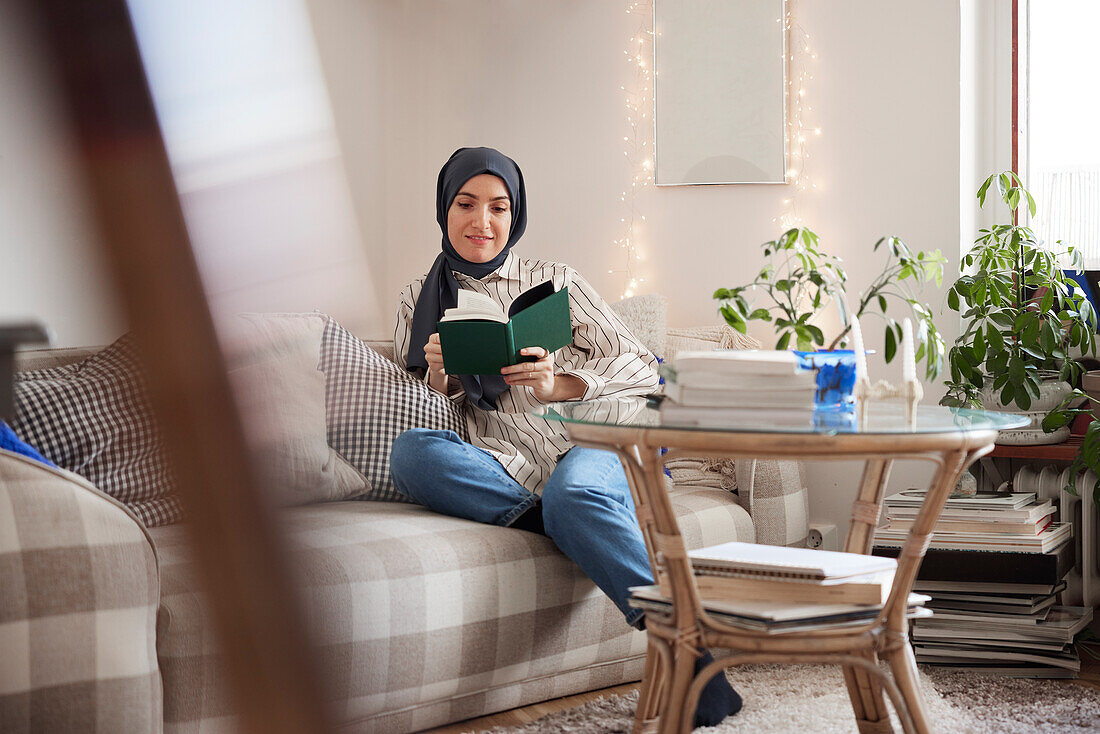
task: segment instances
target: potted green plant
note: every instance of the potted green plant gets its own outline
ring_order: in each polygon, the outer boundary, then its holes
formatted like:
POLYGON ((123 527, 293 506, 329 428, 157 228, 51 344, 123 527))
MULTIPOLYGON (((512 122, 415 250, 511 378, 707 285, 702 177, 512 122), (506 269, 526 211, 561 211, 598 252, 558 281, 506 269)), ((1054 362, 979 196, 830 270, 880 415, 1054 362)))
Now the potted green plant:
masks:
MULTIPOLYGON (((961 259, 964 273, 947 292, 948 306, 962 315, 965 328, 948 353, 950 376, 942 405, 975 406, 1032 414, 1035 427, 999 437, 1001 443, 1056 443, 1066 438, 1071 420, 1089 410, 1075 406, 1089 398, 1076 388, 1083 368, 1075 356, 1095 354, 1096 311, 1066 272, 1082 270, 1082 258, 1076 249, 1059 241, 1049 248, 1038 241, 1033 230, 1017 222, 1022 206, 1034 217, 1038 206, 1015 172, 1008 171, 988 177, 976 192, 981 207, 994 185, 1012 220, 980 230, 973 249, 961 259)), ((1092 421, 1073 466, 1073 477, 1089 468, 1100 476, 1100 422, 1092 421)), ((1100 481, 1093 493, 1100 497, 1100 481)))
MULTIPOLYGON (((824 348, 831 351, 843 345, 850 330, 846 298, 847 277, 840 260, 820 249, 818 235, 806 228, 796 228, 761 246, 767 262, 751 283, 738 287, 717 289, 712 296, 720 301, 719 312, 731 327, 746 334, 748 321, 758 320, 771 323, 778 337, 775 348, 781 350, 793 346, 802 351, 824 348), (826 345, 824 332, 810 320, 829 304, 834 299, 841 310, 843 329, 826 345), (754 306, 750 304, 751 295, 761 296, 765 304, 754 306)), ((857 318, 874 313, 885 321, 885 358, 888 363, 895 357, 902 340, 902 325, 887 313, 889 302, 901 300, 917 318, 916 360, 925 360, 927 378, 936 379, 943 365, 945 344, 932 319, 930 307, 916 299, 914 287, 927 282, 942 284, 944 257, 939 250, 914 252, 898 237, 882 237, 874 244, 873 251, 886 250, 886 263, 868 287, 861 291, 855 312, 857 318)))
POLYGON ((973 247, 962 259, 963 273, 946 294, 948 306, 962 315, 965 327, 948 354, 950 373, 943 405, 968 405, 1033 414, 1038 419, 1032 430, 1001 438, 1001 442, 1052 443, 1064 440, 1072 414, 1063 408, 1084 394, 1072 392, 1083 368, 1072 358, 1075 353, 1094 354, 1096 315, 1089 301, 1076 287, 1063 268, 1082 269, 1080 253, 1059 241, 1052 247, 1043 247, 1031 229, 1016 222, 1019 208, 1025 205, 1033 217, 1037 209, 1035 200, 1013 171, 989 176, 976 193, 980 206, 984 207, 988 193, 994 184, 1013 221, 981 229, 973 247), (1054 413, 1045 423, 1046 433, 1038 429, 1040 421, 1054 413))

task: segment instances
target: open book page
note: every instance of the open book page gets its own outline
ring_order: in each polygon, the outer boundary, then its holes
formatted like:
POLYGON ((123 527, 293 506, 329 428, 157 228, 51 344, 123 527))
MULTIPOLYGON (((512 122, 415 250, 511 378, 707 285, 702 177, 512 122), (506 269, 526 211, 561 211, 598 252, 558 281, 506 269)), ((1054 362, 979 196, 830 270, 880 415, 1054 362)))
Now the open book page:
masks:
POLYGON ((501 306, 488 296, 471 290, 461 289, 458 293, 457 305, 453 308, 447 309, 440 321, 477 320, 486 320, 504 323, 508 322, 508 317, 501 306))

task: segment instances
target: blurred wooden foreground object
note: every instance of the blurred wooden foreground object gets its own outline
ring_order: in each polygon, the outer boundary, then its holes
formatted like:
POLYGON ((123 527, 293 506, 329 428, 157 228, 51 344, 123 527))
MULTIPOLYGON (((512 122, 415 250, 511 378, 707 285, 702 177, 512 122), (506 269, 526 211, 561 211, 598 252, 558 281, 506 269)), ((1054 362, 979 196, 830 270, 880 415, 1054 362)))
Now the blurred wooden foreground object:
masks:
POLYGON ((270 511, 259 494, 186 229, 125 0, 22 0, 22 10, 35 21, 72 126, 75 146, 125 313, 147 365, 149 395, 175 466, 199 570, 207 588, 243 730, 259 733, 329 731, 314 665, 290 581, 285 554, 270 511))

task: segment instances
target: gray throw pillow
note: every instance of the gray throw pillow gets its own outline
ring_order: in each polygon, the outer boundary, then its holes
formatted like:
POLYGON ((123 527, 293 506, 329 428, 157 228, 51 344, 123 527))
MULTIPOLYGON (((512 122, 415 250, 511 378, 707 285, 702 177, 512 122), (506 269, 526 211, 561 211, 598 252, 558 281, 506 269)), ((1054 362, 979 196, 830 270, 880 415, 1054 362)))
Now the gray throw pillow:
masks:
POLYGON ((395 489, 389 467, 390 449, 395 438, 406 430, 417 427, 453 431, 466 440, 465 421, 459 409, 449 400, 369 347, 329 317, 321 345, 321 367, 326 377, 326 407, 329 443, 371 482, 371 490, 359 499, 394 501, 409 501, 395 489))
POLYGON ((180 521, 182 512, 160 431, 148 402, 141 360, 129 333, 82 362, 54 368, 17 373, 15 378, 16 416, 11 426, 16 433, 58 466, 81 475, 99 489, 126 505, 148 528, 180 521))

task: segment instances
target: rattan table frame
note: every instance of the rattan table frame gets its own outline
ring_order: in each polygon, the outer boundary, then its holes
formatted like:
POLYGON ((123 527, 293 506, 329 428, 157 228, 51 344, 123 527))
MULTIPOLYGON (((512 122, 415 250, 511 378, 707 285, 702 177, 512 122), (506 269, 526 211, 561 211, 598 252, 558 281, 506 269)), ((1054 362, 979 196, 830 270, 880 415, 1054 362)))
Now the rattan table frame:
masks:
POLYGON ((576 445, 614 451, 620 457, 630 485, 654 577, 671 589, 672 603, 669 613, 646 612, 647 655, 634 725, 635 734, 689 732, 699 694, 706 682, 724 667, 745 663, 812 663, 841 665, 859 732, 894 732, 883 695, 888 695, 906 734, 930 732, 914 657, 908 641, 907 600, 936 521, 957 478, 973 462, 993 449, 996 429, 955 430, 935 433, 837 434, 714 431, 573 422, 563 423, 576 445), (926 460, 936 465, 926 499, 903 547, 888 600, 877 617, 864 625, 827 627, 773 634, 732 626, 708 614, 701 603, 684 542, 667 493, 663 471, 665 460, 698 455, 738 459, 863 460, 865 465, 852 510, 845 551, 869 554, 882 503, 883 493, 893 461, 900 459, 926 460), (723 648, 730 651, 693 675, 698 647, 723 648), (890 675, 878 665, 880 657, 888 663, 890 675))

